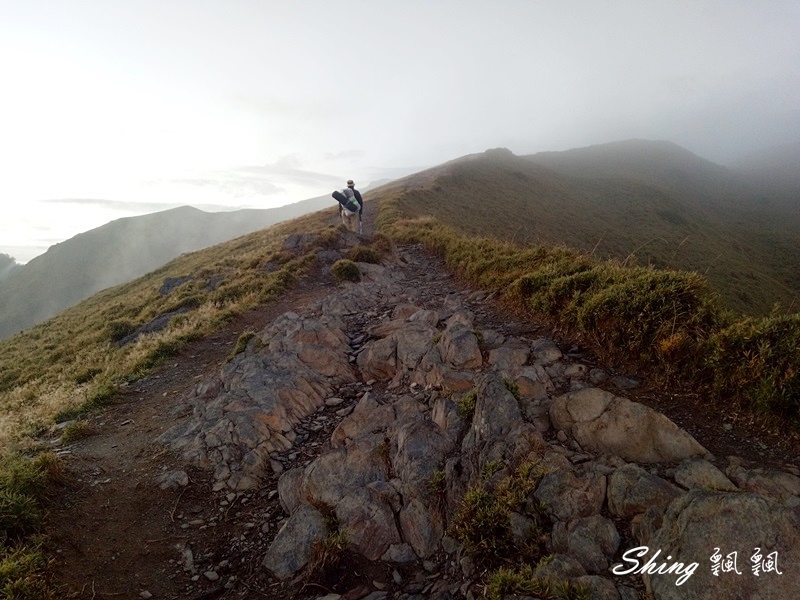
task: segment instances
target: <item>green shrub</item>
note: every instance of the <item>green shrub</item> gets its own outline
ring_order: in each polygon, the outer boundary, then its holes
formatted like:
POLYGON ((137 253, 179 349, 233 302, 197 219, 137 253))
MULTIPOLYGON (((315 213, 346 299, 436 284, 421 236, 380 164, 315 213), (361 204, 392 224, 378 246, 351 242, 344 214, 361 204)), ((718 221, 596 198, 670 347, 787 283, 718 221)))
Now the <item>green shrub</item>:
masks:
POLYGON ((246 331, 241 334, 238 338, 234 348, 231 352, 227 358, 228 363, 235 358, 239 354, 245 351, 250 340, 256 336, 255 332, 250 331, 246 331))
POLYGON ((575 311, 577 324, 580 329, 593 335, 605 349, 632 353, 646 361, 653 361, 658 357, 656 350, 660 341, 674 335, 676 331, 684 331, 692 339, 705 336, 718 327, 722 320, 722 315, 705 280, 697 274, 637 268, 629 270, 624 277, 588 296, 575 311))
MULTIPOLYGON (((531 531, 525 540, 516 539, 512 532, 510 522, 510 512, 519 510, 544 474, 537 459, 532 457, 519 465, 508 475, 491 487, 489 482, 483 481, 466 492, 453 516, 450 531, 452 535, 462 543, 468 553, 489 565, 494 565, 506 560, 508 556, 516 556, 523 560, 536 560, 543 554, 545 535, 539 530, 531 531)), ((490 471, 497 472, 499 465, 490 465, 490 471)))
POLYGON ((75 375, 75 382, 77 385, 81 385, 90 381, 96 376, 101 373, 102 373, 102 369, 94 367, 92 367, 84 370, 75 375))
POLYGON ((440 498, 444 496, 446 492, 446 487, 447 485, 445 471, 441 469, 436 469, 431 477, 430 486, 431 491, 435 497, 440 498))
POLYGON ((476 405, 477 397, 477 391, 473 389, 468 392, 457 402, 459 413, 463 420, 468 423, 472 421, 476 405))
POLYGON ((355 262, 359 262, 376 264, 380 263, 380 254, 371 247, 358 244, 348 252, 347 258, 355 262))
POLYGON ((708 341, 705 363, 713 375, 715 389, 722 394, 739 394, 756 409, 796 420, 800 414, 800 315, 759 318, 749 318, 718 331, 708 341))
POLYGON ((0 597, 10 600, 64 600, 73 596, 64 594, 48 585, 43 575, 47 562, 38 546, 19 546, 11 548, 0 548, 0 597))
POLYGON ((18 600, 55 600, 69 597, 53 589, 47 582, 44 576, 47 563, 38 546, 31 542, 31 535, 40 527, 43 503, 56 496, 58 487, 66 482, 60 460, 52 452, 44 452, 31 459, 16 455, 7 456, 0 464, 0 597, 18 600))
POLYGON ((155 347, 145 354, 135 365, 134 372, 140 374, 146 372, 162 363, 169 358, 175 355, 178 351, 188 340, 187 338, 172 338, 170 339, 163 339, 158 341, 155 347))
POLYGON ((520 389, 517 383, 508 377, 504 377, 504 383, 506 388, 514 397, 518 402, 521 400, 521 394, 520 389))
POLYGON ((83 403, 60 410, 53 418, 56 423, 75 419, 85 415, 99 408, 107 406, 111 404, 118 390, 117 385, 110 381, 106 380, 95 384, 86 395, 86 399, 83 403))
POLYGON ((62 464, 56 455, 51 452, 44 452, 31 459, 16 455, 9 456, 0 463, 0 490, 8 490, 28 495, 38 499, 46 498, 51 494, 54 484, 63 483, 64 479, 62 464))
POLYGON ((32 496, 9 489, 0 489, 0 530, 2 537, 15 538, 32 532, 39 524, 41 517, 37 501, 32 496))
POLYGON ((349 281, 358 282, 361 278, 360 272, 357 266, 353 261, 346 259, 342 259, 337 261, 332 265, 331 270, 332 274, 340 281, 349 281))
POLYGON ((576 586, 566 581, 559 583, 550 579, 538 578, 534 576, 534 569, 529 565, 524 565, 518 569, 503 567, 491 573, 487 579, 486 594, 490 600, 502 600, 511 596, 531 596, 545 600, 589 600, 590 596, 587 590, 580 586, 576 586))
POLYGON ((69 424, 62 430, 60 438, 63 444, 69 444, 96 434, 96 428, 86 421, 76 421, 69 424))
POLYGON ((119 320, 111 321, 106 327, 108 337, 114 342, 118 342, 132 333, 136 330, 136 325, 129 320, 125 319, 123 320, 119 320))

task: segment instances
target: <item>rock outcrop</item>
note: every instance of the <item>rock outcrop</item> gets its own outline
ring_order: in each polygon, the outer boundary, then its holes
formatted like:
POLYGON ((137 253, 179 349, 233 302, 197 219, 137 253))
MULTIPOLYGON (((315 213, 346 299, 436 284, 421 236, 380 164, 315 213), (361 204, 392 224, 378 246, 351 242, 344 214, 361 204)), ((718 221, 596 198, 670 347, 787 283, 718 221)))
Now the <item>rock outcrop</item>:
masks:
POLYGON ((307 567, 315 546, 335 532, 347 541, 348 550, 368 560, 436 573, 436 581, 422 587, 409 585, 394 597, 475 598, 478 575, 475 541, 462 521, 467 499, 483 492, 487 502, 516 495, 497 525, 516 547, 538 552, 534 578, 585 588, 591 598, 642 598, 645 589, 656 598, 790 598, 800 585, 800 480, 794 473, 753 468, 740 459, 716 457, 662 414, 598 385, 613 387, 614 377, 547 339, 503 332, 485 320, 485 293, 441 293, 435 302, 408 282, 402 265, 389 268, 361 264, 362 282, 341 285, 338 291, 301 314, 288 313, 251 339, 245 351, 233 358, 215 379, 202 383, 185 405, 191 410, 184 423, 161 437, 193 464, 212 469, 218 490, 258 489, 268 477, 278 477, 277 489, 286 518, 262 562, 276 581, 287 581, 307 567), (285 457, 305 441, 314 426, 331 431, 307 460, 288 462, 285 457), (738 573, 725 567, 732 552, 738 552, 738 573), (722 571, 714 572, 716 555, 721 555, 722 571))

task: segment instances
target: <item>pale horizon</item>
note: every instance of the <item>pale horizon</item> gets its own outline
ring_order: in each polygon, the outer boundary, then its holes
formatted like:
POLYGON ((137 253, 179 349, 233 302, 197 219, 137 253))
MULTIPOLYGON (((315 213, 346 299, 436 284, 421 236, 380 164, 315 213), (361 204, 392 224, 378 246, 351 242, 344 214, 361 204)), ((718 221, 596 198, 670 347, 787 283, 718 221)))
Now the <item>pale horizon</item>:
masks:
POLYGON ((198 0, 120 2, 35 0, 24 2, 0 0, 0 74, 5 88, 0 98, 0 201, 0 250, 23 264, 53 244, 118 218, 181 205, 235 208, 273 208, 329 193, 352 177, 359 186, 499 146, 520 155, 562 150, 632 138, 669 140, 709 160, 723 165, 759 150, 800 140, 800 4, 787 0, 744 3, 710 0, 662 3, 570 1, 555 3, 503 0, 491 3, 450 1, 402 3, 310 0, 294 3, 198 0))

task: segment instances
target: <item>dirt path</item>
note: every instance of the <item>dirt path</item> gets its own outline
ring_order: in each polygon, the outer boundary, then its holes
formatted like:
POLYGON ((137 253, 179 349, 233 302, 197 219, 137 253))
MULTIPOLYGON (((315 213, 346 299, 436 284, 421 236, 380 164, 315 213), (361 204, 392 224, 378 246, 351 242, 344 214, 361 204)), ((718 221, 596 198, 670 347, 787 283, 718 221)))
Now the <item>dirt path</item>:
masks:
MULTIPOLYGON (((175 562, 181 555, 180 546, 191 538, 185 527, 189 514, 200 519, 219 511, 218 499, 210 497, 209 474, 198 471, 190 472, 190 484, 181 491, 159 490, 153 483, 155 476, 166 471, 186 468, 163 446, 153 441, 182 417, 174 413, 178 399, 189 395, 198 383, 207 378, 223 364, 240 334, 245 331, 263 329, 276 317, 289 310, 299 310, 324 296, 329 286, 335 283, 330 275, 320 272, 308 278, 278 302, 244 315, 214 335, 184 348, 164 366, 124 390, 120 402, 91 418, 96 434, 69 447, 68 465, 77 487, 69 492, 66 506, 52 512, 48 520, 49 546, 56 558, 53 567, 55 578, 87 598, 141 598, 140 593, 147 591, 157 598, 184 598, 185 583, 177 580, 175 562)), ((224 520, 216 526, 202 529, 211 545, 232 535, 232 527, 224 520)))
MULTIPOLYGON (((209 338, 190 344, 155 372, 125 389, 120 403, 91 418, 98 433, 71 446, 67 464, 77 485, 68 492, 65 504, 49 514, 47 551, 54 557, 52 571, 55 580, 86 599, 139 598, 207 600, 214 598, 287 598, 285 590, 269 578, 259 563, 283 516, 277 498, 275 476, 256 492, 245 494, 212 493, 210 473, 190 469, 188 486, 161 491, 154 483, 156 475, 186 467, 154 439, 183 418, 177 402, 218 369, 243 330, 261 330, 287 310, 300 311, 326 295, 337 283, 322 267, 277 301, 243 316, 209 338)), ((724 429, 718 416, 704 409, 699 398, 687 404, 689 396, 649 389, 646 383, 630 395, 664 411, 719 457, 733 454, 760 461, 780 460, 789 454, 796 459, 796 448, 776 437, 754 438, 736 429, 724 429)), ((468 289, 445 272, 441 260, 425 255, 419 247, 402 248, 410 281, 425 291, 419 299, 422 304, 439 305, 446 294, 468 289)), ((506 334, 533 336, 549 334, 540 327, 509 314, 507 308, 488 302, 475 310, 482 327, 493 328, 506 334)), ((297 461, 313 455, 313 442, 329 434, 332 424, 293 449, 297 461)), ((564 348, 580 355, 581 350, 561 341, 564 348)), ((583 360, 595 364, 588 353, 583 360)), ((364 229, 371 232, 371 219, 364 229)))

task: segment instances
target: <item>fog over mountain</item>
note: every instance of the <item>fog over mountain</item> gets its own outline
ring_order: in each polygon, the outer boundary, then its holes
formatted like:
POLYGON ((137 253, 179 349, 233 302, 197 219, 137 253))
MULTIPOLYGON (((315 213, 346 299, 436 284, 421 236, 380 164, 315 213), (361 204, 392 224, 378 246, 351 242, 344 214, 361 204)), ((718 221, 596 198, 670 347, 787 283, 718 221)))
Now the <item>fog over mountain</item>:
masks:
POLYGON ((15 268, 19 266, 16 262, 14 258, 6 254, 0 253, 0 281, 1 281, 11 274, 15 268))
MULTIPOLYGON (((172 205, 222 205, 228 208, 269 208, 316 195, 351 178, 358 183, 389 176, 387 168, 406 169, 402 175, 486 148, 505 147, 520 155, 582 147, 618 139, 667 139, 722 166, 767 148, 800 140, 800 44, 800 4, 794 0, 747 2, 715 0, 661 2, 568 0, 557 2, 463 2, 456 0, 401 3, 352 1, 304 3, 240 2, 110 2, 87 0, 76 3, 5 2, 0 26, 3 54, 15 58, 1 65, 3 92, 0 96, 0 195, 8 216, 0 225, 0 251, 15 256, 14 248, 27 249, 21 263, 55 237, 62 240, 124 214, 71 226, 68 235, 18 235, 24 229, 42 227, 30 207, 49 199, 105 199, 116 204, 144 201, 172 205), (332 43, 333 30, 352 27, 358 31, 354 43, 332 43)), ((64 203, 44 207, 62 222, 80 220, 64 203)))
MULTIPOLYGON (((137 217, 122 218, 53 246, 44 254, 21 266, 16 266, 0 284, 0 337, 5 337, 44 320, 100 290, 128 281, 158 268, 176 256, 220 243, 284 220, 336 204, 328 195, 273 209, 208 213, 191 207, 181 207, 137 217)), ((15 263, 0 256, 0 271, 11 268, 15 263)))
POLYGON ((495 149, 457 159, 390 184, 375 192, 377 198, 397 198, 405 212, 417 216, 432 216, 468 235, 489 235, 520 243, 569 246, 601 258, 612 258, 626 263, 693 271, 707 276, 728 307, 744 314, 768 314, 777 302, 783 311, 794 311, 800 304, 800 213, 797 193, 776 194, 767 201, 757 180, 705 159, 671 142, 633 139, 566 151, 519 156, 506 149, 495 149))
MULTIPOLYGON (((729 305, 745 312, 766 313, 776 301, 791 307, 800 289, 796 266, 800 258, 800 186, 792 166, 797 146, 756 156, 732 168, 721 166, 671 142, 635 139, 518 157, 506 149, 470 155, 409 176, 385 186, 426 186, 431 177, 438 183, 428 206, 411 207, 460 224, 465 231, 477 234, 490 233, 532 243, 564 244, 602 256, 624 259, 631 254, 651 264, 705 272, 727 297, 729 305), (487 202, 494 207, 491 214, 481 218, 487 202)), ((157 268, 179 254, 210 246, 286 219, 335 205, 327 195, 275 209, 208 213, 189 207, 116 220, 51 247, 45 254, 20 267, 9 257, 0 257, 0 270, 9 274, 0 283, 0 336, 4 337, 39 322, 102 289, 131 280, 157 268)), ((376 189, 379 198, 383 180, 362 189, 376 189)))

